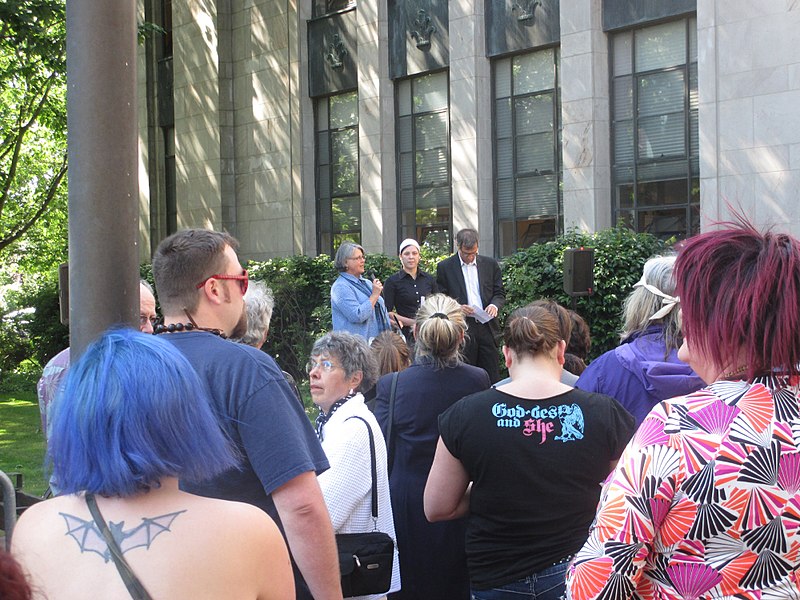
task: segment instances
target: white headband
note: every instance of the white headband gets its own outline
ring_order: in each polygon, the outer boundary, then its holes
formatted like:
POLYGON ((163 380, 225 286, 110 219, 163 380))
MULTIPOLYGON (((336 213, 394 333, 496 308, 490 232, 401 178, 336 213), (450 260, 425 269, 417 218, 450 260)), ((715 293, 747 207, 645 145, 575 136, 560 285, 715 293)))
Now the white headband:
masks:
POLYGON ((635 288, 642 287, 651 293, 662 298, 662 308, 661 308, 648 319, 650 320, 657 320, 666 317, 680 301, 679 297, 674 297, 667 294, 650 284, 646 283, 644 275, 633 287, 635 288))

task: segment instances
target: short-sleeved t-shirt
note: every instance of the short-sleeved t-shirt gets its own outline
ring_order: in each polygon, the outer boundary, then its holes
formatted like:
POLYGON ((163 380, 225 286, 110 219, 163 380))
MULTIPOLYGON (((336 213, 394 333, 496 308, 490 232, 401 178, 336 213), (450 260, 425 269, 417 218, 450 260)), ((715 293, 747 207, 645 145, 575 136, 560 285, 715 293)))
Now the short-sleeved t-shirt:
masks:
POLYGON ((330 467, 311 424, 287 383, 279 367, 269 355, 250 346, 230 342, 210 333, 193 331, 186 333, 172 333, 164 336, 185 355, 208 387, 213 406, 223 429, 235 444, 242 455, 240 469, 232 469, 208 481, 201 483, 180 482, 183 490, 203 496, 246 502, 262 508, 280 524, 280 520, 271 498, 272 492, 298 475, 310 471, 318 474, 330 467))
POLYGON ((516 581, 541 570, 577 552, 585 541, 599 500, 602 482, 611 470, 611 463, 619 457, 634 431, 634 419, 612 398, 575 389, 547 399, 528 400, 491 389, 463 398, 440 417, 439 428, 443 442, 454 457, 461 461, 473 483, 471 494, 466 546, 471 585, 474 589, 488 589, 516 581))

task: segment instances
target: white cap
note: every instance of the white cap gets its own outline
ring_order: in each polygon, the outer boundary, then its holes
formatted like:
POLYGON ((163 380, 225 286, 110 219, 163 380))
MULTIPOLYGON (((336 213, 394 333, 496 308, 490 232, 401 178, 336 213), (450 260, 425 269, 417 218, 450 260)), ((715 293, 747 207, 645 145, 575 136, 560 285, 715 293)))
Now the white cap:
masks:
POLYGON ((399 248, 399 254, 401 254, 406 247, 411 246, 415 246, 419 251, 420 247, 417 241, 411 238, 407 238, 400 243, 399 248))

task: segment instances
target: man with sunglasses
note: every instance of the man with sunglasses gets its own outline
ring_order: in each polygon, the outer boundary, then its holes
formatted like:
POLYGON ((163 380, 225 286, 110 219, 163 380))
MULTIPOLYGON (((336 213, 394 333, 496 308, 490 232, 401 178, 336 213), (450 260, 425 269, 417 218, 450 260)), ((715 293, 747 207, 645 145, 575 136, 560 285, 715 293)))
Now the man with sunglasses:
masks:
POLYGON ((204 496, 246 502, 261 508, 276 520, 286 537, 295 567, 296 598, 340 599, 339 567, 332 526, 316 476, 330 466, 303 409, 295 399, 278 366, 269 355, 250 346, 230 343, 224 337, 241 337, 247 327, 244 297, 248 284, 247 272, 243 269, 236 254, 238 242, 228 234, 199 229, 177 232, 161 242, 153 258, 153 271, 165 322, 157 329, 184 354, 206 384, 221 426, 237 447, 241 456, 240 467, 202 484, 180 483, 185 491, 204 496))

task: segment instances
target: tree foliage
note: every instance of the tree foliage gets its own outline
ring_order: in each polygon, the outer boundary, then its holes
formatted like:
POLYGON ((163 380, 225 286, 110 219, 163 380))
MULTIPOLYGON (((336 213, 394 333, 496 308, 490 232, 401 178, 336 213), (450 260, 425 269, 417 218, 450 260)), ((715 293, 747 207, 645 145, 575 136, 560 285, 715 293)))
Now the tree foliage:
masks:
POLYGON ((66 222, 67 202, 66 185, 67 157, 66 128, 66 59, 65 4, 63 0, 7 0, 0 4, 0 143, 0 253, 12 252, 22 271, 47 271, 66 256, 66 222))

